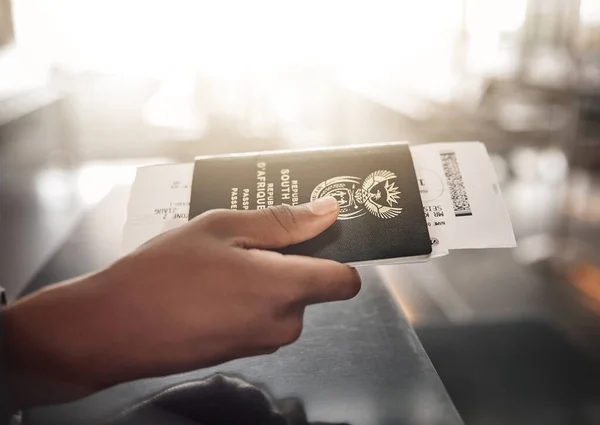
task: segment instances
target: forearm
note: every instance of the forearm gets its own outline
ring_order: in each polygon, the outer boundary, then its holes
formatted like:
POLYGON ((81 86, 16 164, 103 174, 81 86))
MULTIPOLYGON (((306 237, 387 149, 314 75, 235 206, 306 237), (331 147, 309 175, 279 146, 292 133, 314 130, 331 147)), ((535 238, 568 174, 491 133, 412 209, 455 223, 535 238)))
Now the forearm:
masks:
POLYGON ((82 397, 109 385, 94 377, 88 376, 88 370, 96 370, 95 363, 102 351, 94 352, 93 342, 103 336, 93 332, 79 332, 94 313, 85 295, 87 289, 93 287, 100 275, 88 275, 55 286, 39 292, 4 309, 2 316, 3 350, 5 371, 5 387, 8 392, 11 409, 66 402, 82 397), (66 286, 76 284, 75 292, 66 286))

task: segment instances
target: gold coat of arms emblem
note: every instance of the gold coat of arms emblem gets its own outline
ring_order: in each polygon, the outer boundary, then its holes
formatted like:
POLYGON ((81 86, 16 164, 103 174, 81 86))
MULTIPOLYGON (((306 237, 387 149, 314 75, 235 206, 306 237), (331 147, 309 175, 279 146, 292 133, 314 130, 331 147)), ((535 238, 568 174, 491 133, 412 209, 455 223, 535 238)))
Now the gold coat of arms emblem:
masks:
POLYGON ((346 220, 358 218, 368 213, 380 218, 389 219, 398 216, 403 210, 397 205, 401 195, 394 181, 397 177, 393 172, 385 170, 378 170, 368 175, 363 181, 359 177, 347 176, 340 176, 329 179, 317 185, 311 194, 311 201, 327 196, 333 196, 339 201, 340 212, 337 220, 346 220))

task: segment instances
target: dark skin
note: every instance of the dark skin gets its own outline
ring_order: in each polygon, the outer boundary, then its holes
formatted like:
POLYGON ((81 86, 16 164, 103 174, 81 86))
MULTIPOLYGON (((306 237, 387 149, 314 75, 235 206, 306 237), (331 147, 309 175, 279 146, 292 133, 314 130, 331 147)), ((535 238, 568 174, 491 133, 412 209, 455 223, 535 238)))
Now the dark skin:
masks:
POLYGON ((313 238, 333 224, 340 210, 334 198, 325 198, 316 203, 293 207, 278 207, 254 211, 211 210, 183 226, 159 236, 104 270, 44 289, 9 306, 5 313, 5 335, 14 406, 20 408, 36 405, 69 401, 126 381, 183 372, 214 365, 237 358, 270 353, 296 340, 301 335, 304 309, 310 304, 349 299, 359 293, 361 282, 356 270, 333 261, 297 256, 288 256, 269 251, 313 238))

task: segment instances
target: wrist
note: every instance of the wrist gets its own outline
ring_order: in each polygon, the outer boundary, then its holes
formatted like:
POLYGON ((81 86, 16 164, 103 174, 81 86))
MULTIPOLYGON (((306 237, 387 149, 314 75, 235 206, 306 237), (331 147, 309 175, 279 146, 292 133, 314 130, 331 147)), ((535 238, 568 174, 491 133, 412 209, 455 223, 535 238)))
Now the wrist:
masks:
POLYGON ((98 337, 90 324, 97 323, 98 310, 89 294, 104 277, 103 273, 97 273, 43 290, 15 303, 7 308, 4 313, 5 352, 11 390, 14 395, 13 404, 20 408, 36 405, 63 402, 82 397, 103 387, 108 386, 99 375, 92 373, 91 365, 102 354, 96 346, 98 337))

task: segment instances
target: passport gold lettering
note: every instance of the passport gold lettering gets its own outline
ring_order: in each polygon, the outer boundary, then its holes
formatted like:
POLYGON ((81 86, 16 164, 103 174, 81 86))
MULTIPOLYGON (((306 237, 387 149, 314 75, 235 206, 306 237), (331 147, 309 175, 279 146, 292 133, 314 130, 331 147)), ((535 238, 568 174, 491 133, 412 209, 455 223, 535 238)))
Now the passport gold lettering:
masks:
POLYGON ((290 175, 290 169, 281 169, 281 199, 283 205, 297 205, 299 202, 299 189, 297 180, 291 180, 290 175))
POLYGON ((266 177, 266 162, 257 162, 257 172, 256 199, 257 209, 263 209, 267 207, 266 200, 266 192, 265 190, 267 186, 266 177))
POLYGON ((274 185, 273 183, 269 183, 267 186, 267 206, 269 206, 269 207, 274 205, 274 185))
POLYGON ((231 191, 231 200, 230 209, 238 210, 238 188, 232 188, 231 191))
POLYGON ((249 201, 250 197, 249 193, 249 189, 243 189, 242 202, 242 209, 247 210, 249 209, 249 201))
POLYGON ((291 191, 292 189, 292 205, 298 205, 299 201, 299 197, 298 195, 299 191, 298 186, 298 181, 296 180, 292 180, 291 191))
POLYGON ((256 203, 257 201, 257 209, 262 209, 266 208, 266 194, 265 190, 260 189, 262 190, 257 190, 257 198, 256 203))
MULTIPOLYGON (((291 198, 291 193, 289 181, 289 169, 282 169, 281 172, 281 197, 282 201, 289 201, 291 198)), ((284 203, 285 205, 289 205, 289 203, 284 203)))
POLYGON ((257 173, 257 190, 260 189, 264 189, 266 186, 266 172, 261 170, 260 169, 257 173))
POLYGON ((274 183, 268 183, 266 188, 266 192, 265 190, 261 190, 257 192, 257 209, 263 209, 270 206, 274 205, 274 183))

